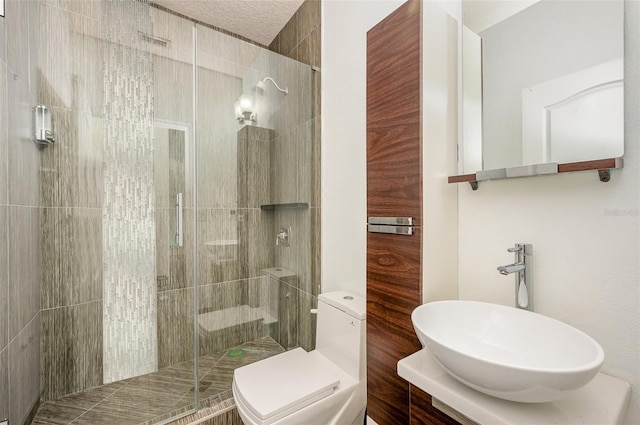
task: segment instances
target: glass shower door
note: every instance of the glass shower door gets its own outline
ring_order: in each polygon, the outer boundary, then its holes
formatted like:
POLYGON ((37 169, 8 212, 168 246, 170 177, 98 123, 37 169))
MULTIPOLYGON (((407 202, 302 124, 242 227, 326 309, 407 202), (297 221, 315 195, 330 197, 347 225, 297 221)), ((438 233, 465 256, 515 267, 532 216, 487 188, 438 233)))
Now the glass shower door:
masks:
POLYGON ((61 422, 135 424, 149 421, 158 422, 194 409, 196 397, 194 323, 193 244, 193 190, 192 144, 193 24, 181 18, 152 7, 149 2, 133 0, 85 0, 74 2, 42 2, 40 15, 39 102, 51 107, 58 142, 41 152, 41 213, 43 270, 41 326, 42 410, 61 422), (60 417, 54 416, 55 408, 71 403, 78 408, 63 410, 60 417), (183 195, 181 208, 175 206, 179 193, 183 195), (177 225, 179 213, 183 216, 182 226, 177 225), (180 227, 182 240, 175 237, 180 227))
POLYGON ((208 406, 211 400, 231 399, 231 383, 234 369, 295 347, 313 350, 315 339, 315 317, 311 311, 317 304, 317 229, 319 214, 315 178, 317 164, 315 131, 314 72, 311 67, 202 25, 197 25, 196 82, 196 131, 197 203, 196 278, 198 295, 197 328, 201 378, 200 407, 208 406))

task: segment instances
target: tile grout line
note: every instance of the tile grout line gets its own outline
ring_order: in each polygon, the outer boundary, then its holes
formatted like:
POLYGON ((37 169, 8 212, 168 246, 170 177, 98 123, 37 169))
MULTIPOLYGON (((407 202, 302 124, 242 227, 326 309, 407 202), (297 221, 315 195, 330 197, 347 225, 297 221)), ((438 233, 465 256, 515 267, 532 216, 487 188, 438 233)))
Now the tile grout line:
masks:
POLYGON ((24 327, 15 335, 13 339, 9 340, 7 346, 4 348, 7 348, 15 342, 17 338, 21 336, 23 333, 32 323, 40 314, 39 310, 24 327))
POLYGON ((56 310, 66 308, 84 306, 86 305, 103 301, 102 299, 95 299, 97 300, 92 300, 80 303, 65 305, 53 307, 41 308, 41 312, 56 310))
MULTIPOLYGON (((114 391, 92 406, 79 416, 69 423, 70 425, 95 408, 104 402, 108 399, 113 396, 119 391, 124 388, 129 384, 129 382, 125 382, 122 384, 122 388, 119 388, 114 391)), ((104 385, 108 385, 110 384, 106 384, 104 385)))

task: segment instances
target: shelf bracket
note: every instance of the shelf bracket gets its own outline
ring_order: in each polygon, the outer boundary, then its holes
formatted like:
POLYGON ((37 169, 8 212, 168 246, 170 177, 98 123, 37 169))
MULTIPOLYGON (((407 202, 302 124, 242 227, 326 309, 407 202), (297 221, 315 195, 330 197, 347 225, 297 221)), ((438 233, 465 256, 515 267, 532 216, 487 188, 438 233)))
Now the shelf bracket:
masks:
POLYGON ((611 176, 610 169, 600 169, 602 170, 598 170, 599 178, 601 182, 605 183, 610 181, 611 176))
POLYGON ((478 188, 478 181, 469 181, 469 183, 473 191, 476 191, 478 188))

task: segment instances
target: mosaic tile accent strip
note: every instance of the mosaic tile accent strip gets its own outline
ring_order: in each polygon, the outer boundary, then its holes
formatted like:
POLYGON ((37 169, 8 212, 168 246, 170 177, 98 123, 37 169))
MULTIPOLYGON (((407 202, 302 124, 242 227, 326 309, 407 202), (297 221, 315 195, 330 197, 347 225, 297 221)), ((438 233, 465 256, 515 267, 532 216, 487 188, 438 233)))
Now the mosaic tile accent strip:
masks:
POLYGON ((105 98, 104 107, 104 185, 103 189, 104 303, 103 337, 104 343, 104 382, 108 383, 157 370, 157 340, 155 250, 156 244, 155 213, 154 158, 152 134, 153 118, 153 58, 141 34, 153 34, 149 1, 103 1, 104 79, 105 98))

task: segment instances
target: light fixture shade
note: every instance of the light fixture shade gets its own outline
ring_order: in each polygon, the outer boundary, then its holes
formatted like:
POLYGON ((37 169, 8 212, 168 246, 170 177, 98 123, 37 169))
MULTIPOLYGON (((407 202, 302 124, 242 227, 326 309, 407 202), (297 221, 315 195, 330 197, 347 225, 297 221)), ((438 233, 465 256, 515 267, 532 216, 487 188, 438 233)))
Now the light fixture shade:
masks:
POLYGON ((256 115, 254 111, 253 99, 250 96, 242 94, 239 98, 235 103, 234 107, 235 111, 235 117, 241 125, 249 124, 247 125, 256 125, 256 115))
POLYGON ((243 114, 247 112, 252 113, 253 111, 253 103, 252 98, 246 95, 241 95, 239 99, 239 104, 240 110, 243 114))

